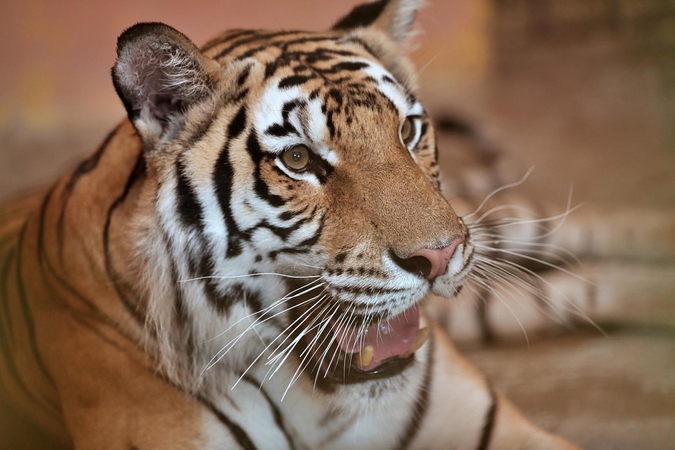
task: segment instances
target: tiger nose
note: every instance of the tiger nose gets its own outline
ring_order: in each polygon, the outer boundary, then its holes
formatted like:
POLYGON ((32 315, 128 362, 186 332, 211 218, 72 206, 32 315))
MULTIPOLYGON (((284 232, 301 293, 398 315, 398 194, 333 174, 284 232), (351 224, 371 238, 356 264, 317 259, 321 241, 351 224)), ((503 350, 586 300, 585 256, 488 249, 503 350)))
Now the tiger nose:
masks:
POLYGON ((452 258, 460 244, 464 243, 462 237, 454 240, 451 244, 445 247, 438 249, 423 248, 411 254, 408 260, 413 260, 413 258, 422 258, 426 260, 424 263, 418 259, 422 263, 417 265, 419 270, 427 279, 431 280, 446 273, 450 259, 452 258))

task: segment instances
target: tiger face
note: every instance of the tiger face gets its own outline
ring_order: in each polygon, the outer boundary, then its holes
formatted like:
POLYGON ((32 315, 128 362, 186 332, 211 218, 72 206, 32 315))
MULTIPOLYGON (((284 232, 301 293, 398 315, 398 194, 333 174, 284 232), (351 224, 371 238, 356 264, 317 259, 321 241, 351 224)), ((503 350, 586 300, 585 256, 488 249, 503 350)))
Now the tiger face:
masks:
MULTIPOLYGON (((233 329, 217 356, 249 339, 263 341, 243 359, 245 364, 266 352, 283 363, 290 354, 308 371, 336 383, 354 383, 395 376, 413 363, 415 351, 424 344, 429 330, 421 329, 418 305, 429 292, 449 298, 458 292, 471 267, 473 247, 466 227, 439 192, 436 144, 432 121, 413 93, 412 76, 390 40, 373 30, 336 30, 326 33, 232 31, 221 35, 199 50, 177 31, 160 24, 141 24, 130 29, 119 39, 119 59, 113 70, 115 86, 142 141, 150 180, 144 187, 153 218, 163 231, 161 243, 167 250, 173 272, 183 281, 181 298, 193 299, 180 309, 188 312, 191 333, 203 339, 233 329), (395 53, 397 63, 387 63, 395 53)), ((151 238, 138 240, 146 245, 151 238)))

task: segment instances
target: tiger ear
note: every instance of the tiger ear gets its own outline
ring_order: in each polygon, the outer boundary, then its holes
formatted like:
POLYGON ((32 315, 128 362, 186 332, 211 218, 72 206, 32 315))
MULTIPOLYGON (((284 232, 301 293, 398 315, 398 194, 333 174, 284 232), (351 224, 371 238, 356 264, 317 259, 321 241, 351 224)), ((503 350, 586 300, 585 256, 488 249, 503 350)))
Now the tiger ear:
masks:
POLYGON ((171 27, 160 23, 139 23, 126 30, 118 39, 117 48, 117 60, 112 69, 112 75, 114 86, 145 146, 152 148, 175 137, 184 124, 187 111, 194 105, 214 96, 220 77, 219 67, 216 62, 202 54, 195 45, 185 36, 171 27))
POLYGON ((395 43, 404 43, 410 36, 411 32, 417 12, 423 0, 377 0, 357 6, 347 15, 334 25, 333 29, 347 31, 362 28, 372 28, 387 34, 395 43))

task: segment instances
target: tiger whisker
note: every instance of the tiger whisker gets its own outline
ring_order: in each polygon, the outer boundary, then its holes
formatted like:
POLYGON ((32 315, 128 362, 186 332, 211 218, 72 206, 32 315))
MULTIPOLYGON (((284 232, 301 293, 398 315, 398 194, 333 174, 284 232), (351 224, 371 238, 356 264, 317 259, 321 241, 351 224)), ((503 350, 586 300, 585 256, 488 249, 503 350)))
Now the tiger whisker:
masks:
POLYGON ((497 212, 508 210, 514 210, 523 212, 533 216, 537 215, 534 211, 521 205, 507 204, 503 205, 499 205, 492 208, 479 217, 476 221, 472 222, 471 225, 478 225, 487 217, 497 212))
POLYGON ((550 288, 558 293, 566 302, 574 308, 573 310, 563 307, 564 310, 585 320, 604 335, 606 334, 580 307, 573 302, 555 286, 547 280, 537 273, 527 268, 508 260, 501 258, 483 258, 477 254, 476 256, 480 261, 480 259, 489 264, 503 264, 520 272, 524 272, 539 280, 550 288))
MULTIPOLYGON (((304 330, 300 334, 294 341, 288 351, 287 354, 279 364, 275 372, 270 375, 270 378, 278 371, 287 359, 291 352, 304 336, 308 332, 317 327, 321 326, 321 322, 309 329, 304 330)), ((281 398, 282 402, 295 380, 297 380, 298 372, 300 369, 299 365, 294 374, 286 388, 281 398)), ((337 311, 337 305, 335 305, 335 312, 332 313, 330 317, 325 318, 322 321, 324 325, 329 322, 332 317, 337 311)), ((315 319, 313 323, 317 320, 315 319)))
POLYGON ((266 275, 273 276, 277 276, 292 279, 300 279, 321 278, 321 275, 314 275, 296 276, 270 272, 271 273, 257 273, 240 275, 230 276, 205 276, 180 280, 179 279, 178 283, 183 283, 195 281, 206 280, 226 280, 244 278, 262 276, 266 275))
MULTIPOLYGON (((345 310, 340 320, 335 328, 336 332, 338 332, 344 329, 349 329, 355 318, 353 314, 354 306, 350 306, 349 308, 345 310)), ((324 374, 324 378, 327 377, 333 364, 335 357, 339 354, 339 350, 340 346, 338 345, 335 349, 329 361, 324 374)), ((324 363, 323 362, 328 353, 329 348, 327 347, 324 352, 321 359, 320 363, 324 363)), ((346 367, 346 359, 347 357, 345 352, 345 359, 344 364, 346 367)))
POLYGON ((483 207, 493 196, 502 191, 522 185, 527 179, 530 175, 534 169, 534 165, 528 169, 528 170, 524 176, 519 180, 515 182, 507 184, 495 189, 490 193, 488 194, 475 211, 463 217, 466 220, 472 217, 480 211, 483 207))
POLYGON ((496 264, 492 265, 486 264, 482 261, 478 261, 474 269, 481 274, 488 276, 495 277, 509 285, 514 286, 513 282, 522 287, 532 294, 539 296, 545 296, 546 294, 542 289, 537 286, 532 284, 529 280, 517 275, 503 267, 496 264))
MULTIPOLYGON (((498 223, 489 225, 489 228, 493 229, 520 225, 542 223, 550 222, 556 220, 567 217, 570 214, 585 205, 583 202, 561 213, 550 217, 534 219, 520 219, 511 217, 500 219, 498 223)), ((469 224, 467 226, 471 231, 480 227, 484 224, 469 224)))
MULTIPOLYGON (((529 246, 545 248, 549 248, 558 252, 563 253, 573 259, 575 263, 582 264, 581 260, 571 251, 561 246, 551 243, 527 241, 512 239, 503 239, 503 235, 488 233, 480 233, 472 236, 473 240, 476 242, 491 244, 499 244, 503 243, 508 244, 529 246), (483 238, 492 238, 485 240, 483 238)), ((539 237, 534 239, 539 239, 539 237)))
MULTIPOLYGON (((277 313, 261 321, 262 316, 252 323, 242 332, 223 346, 209 362, 202 372, 202 375, 205 371, 209 370, 222 359, 247 332, 263 323, 273 319, 278 316, 287 312, 304 304, 312 301, 322 295, 325 290, 314 297, 277 313)), ((265 309, 268 311, 272 308, 269 307, 265 309)))
MULTIPOLYGON (((308 327, 312 327, 316 320, 317 319, 311 317, 311 312, 322 303, 326 302, 329 296, 324 296, 313 305, 301 314, 290 324, 286 328, 281 334, 286 334, 286 336, 268 356, 266 364, 274 364, 280 357, 284 355, 288 347, 280 351, 286 342, 290 339, 294 332, 298 330, 307 319, 312 319, 308 327)), ((327 303, 316 315, 316 317, 320 317, 327 309, 331 308, 331 304, 327 303)))
MULTIPOLYGON (((552 229, 547 233, 542 236, 542 238, 546 238, 552 235, 556 232, 563 226, 567 219, 568 215, 565 215, 559 223, 552 229)), ((573 185, 571 185, 569 191, 568 195, 568 199, 566 207, 566 211, 570 211, 571 204, 573 192, 573 185)), ((586 204, 583 202, 576 206, 578 208, 586 204)))
MULTIPOLYGON (((333 312, 331 312, 330 316, 322 320, 322 325, 306 349, 301 355, 302 358, 300 363, 298 369, 292 378, 289 387, 293 384, 304 371, 310 363, 312 359, 327 340, 329 338, 329 334, 324 332, 325 328, 333 321, 332 319, 339 309, 337 304, 336 304, 333 312), (320 343, 317 344, 318 339, 323 333, 323 338, 320 343)), ((315 390, 318 375, 317 364, 319 368, 323 360, 316 362, 315 368, 317 375, 315 376, 314 387, 315 390)), ((324 352, 327 352, 330 346, 326 343, 324 352)), ((344 311, 338 319, 338 323, 342 320, 341 318, 345 313, 344 311)))
MULTIPOLYGON (((525 290, 540 299, 551 307, 557 313, 558 317, 552 315, 546 308, 542 308, 536 301, 533 305, 544 315, 555 322, 567 327, 569 321, 564 317, 551 305, 546 293, 538 287, 525 281, 519 277, 503 268, 496 266, 491 268, 487 267, 477 267, 478 275, 485 276, 486 280, 492 280, 496 279, 506 286, 511 286, 517 289, 521 288, 525 290)), ((521 299, 515 299, 522 305, 521 299)))
MULTIPOLYGON (((496 247, 480 246, 483 249, 487 249, 493 252, 498 252, 521 258, 547 266, 556 270, 562 272, 575 278, 586 283, 593 284, 589 281, 573 272, 562 267, 539 258, 537 258, 513 251, 496 247)), ((477 249, 479 246, 477 243, 477 249)))
MULTIPOLYGON (((281 333, 269 343, 249 365, 243 372, 237 381, 233 385, 231 388, 232 391, 250 370, 260 359, 274 343, 278 339, 285 334, 286 330, 291 326, 289 326, 281 333)), ((293 323, 297 322, 301 317, 306 315, 311 309, 322 302, 327 296, 323 296, 315 305, 309 306, 311 307, 297 319, 293 323)), ((283 361, 271 375, 266 379, 271 379, 274 374, 280 367, 283 361)), ((295 342, 297 345, 298 338, 296 338, 295 342)), ((299 337, 303 336, 302 331, 299 337)), ((300 322, 299 326, 306 318, 300 322)), ((288 335, 284 341, 284 342, 288 339, 288 335)))
MULTIPOLYGON (((572 262, 560 255, 553 253, 549 251, 537 249, 527 248, 510 247, 508 250, 514 254, 521 255, 521 251, 524 255, 520 257, 523 257, 528 254, 532 254, 536 255, 547 256, 551 259, 564 265, 571 266, 572 262)), ((506 252, 506 250, 499 247, 494 247, 480 243, 476 243, 476 249, 485 249, 489 250, 493 252, 506 252)))
POLYGON ((322 280, 314 280, 311 282, 298 288, 266 307, 262 310, 253 312, 243 317, 231 324, 228 328, 212 338, 208 339, 205 343, 210 342, 224 335, 235 326, 245 320, 257 315, 264 315, 268 311, 289 300, 297 297, 318 288, 324 286, 321 284, 317 284, 310 286, 315 283, 318 283, 322 280), (296 292, 301 290, 304 290, 298 293, 296 292))
MULTIPOLYGON (((272 375, 269 374, 275 369, 274 362, 278 360, 280 356, 287 350, 285 349, 280 355, 274 356, 273 355, 268 356, 268 362, 265 364, 270 366, 264 377, 266 379, 271 379, 272 375)), ((309 326, 305 330, 305 334, 309 332, 315 328, 316 319, 313 319, 309 326)), ((302 317, 298 317, 298 320, 302 319, 299 325, 306 321, 309 316, 302 318, 305 314, 300 316, 302 317)), ((326 305, 317 315, 317 317, 321 315, 326 309, 330 305, 326 305)), ((290 324, 282 333, 286 333, 286 331, 294 324, 290 324)))
MULTIPOLYGON (((476 277, 470 276, 470 279, 476 283, 484 287, 487 291, 492 293, 496 298, 498 298, 516 320, 523 333, 527 344, 529 349, 530 344, 529 337, 526 330, 521 321, 518 317, 505 299, 488 283, 476 277)), ((486 300, 482 296, 474 291, 475 293, 482 298, 485 304, 487 304, 486 300)))

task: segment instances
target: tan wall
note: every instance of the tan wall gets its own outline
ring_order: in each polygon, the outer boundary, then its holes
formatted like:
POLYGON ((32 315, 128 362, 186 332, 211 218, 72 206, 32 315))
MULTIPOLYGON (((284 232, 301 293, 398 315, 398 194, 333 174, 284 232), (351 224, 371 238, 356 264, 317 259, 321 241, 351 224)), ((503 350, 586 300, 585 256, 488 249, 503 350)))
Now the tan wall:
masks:
MULTIPOLYGON (((2 0, 0 26, 3 35, 0 44, 0 133, 52 133, 78 127, 107 128, 124 113, 110 83, 109 71, 114 62, 116 37, 127 27, 139 21, 160 21, 172 25, 200 44, 221 30, 232 28, 275 28, 319 30, 327 28, 360 1, 298 0, 289 1, 273 0, 144 0, 92 1, 70 0, 2 0)), ((487 61, 486 0, 430 0, 420 15, 419 25, 425 30, 424 41, 435 49, 432 55, 420 50, 418 57, 422 65, 430 61, 429 73, 447 70, 445 61, 452 61, 452 77, 473 81, 476 73, 483 73, 487 61)))

